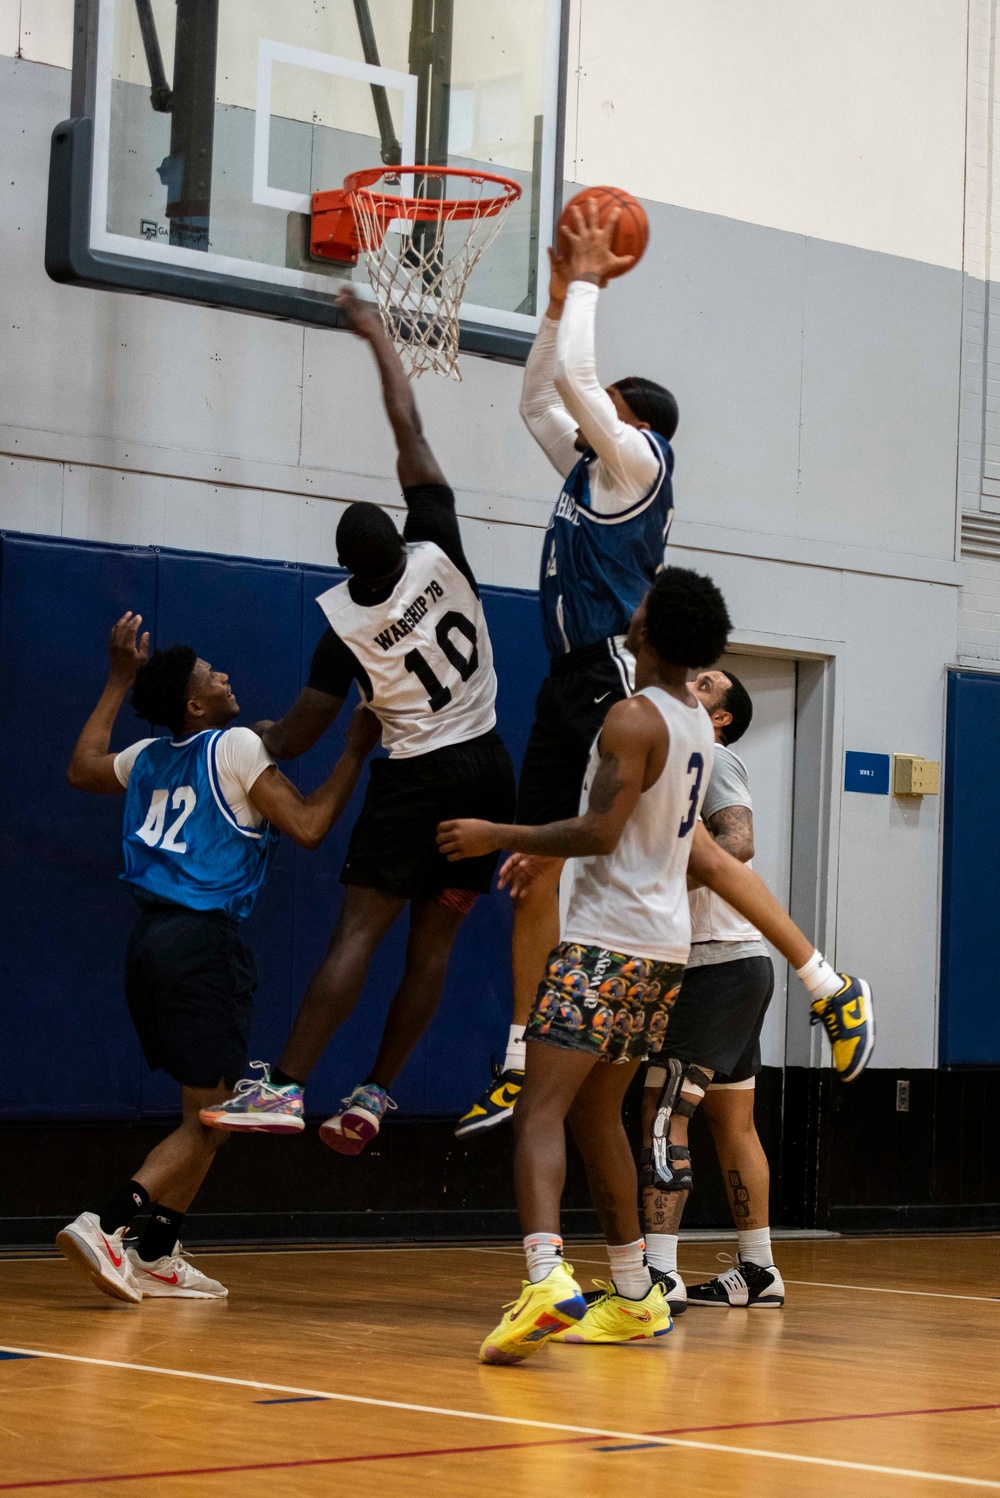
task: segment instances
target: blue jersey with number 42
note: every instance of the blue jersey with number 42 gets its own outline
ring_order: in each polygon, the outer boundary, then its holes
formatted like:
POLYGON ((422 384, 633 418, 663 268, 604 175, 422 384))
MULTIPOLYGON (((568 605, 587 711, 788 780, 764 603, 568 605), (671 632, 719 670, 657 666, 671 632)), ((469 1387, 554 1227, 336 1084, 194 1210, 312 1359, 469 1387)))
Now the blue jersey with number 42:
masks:
POLYGON ((629 508, 614 515, 602 515, 591 508, 590 469, 596 458, 592 451, 584 454, 567 477, 549 525, 542 551, 540 590, 545 641, 551 657, 628 633, 630 619, 662 566, 673 510, 671 477, 674 459, 670 444, 656 433, 643 431, 658 461, 658 473, 649 491, 629 508))
POLYGON ((222 910, 239 921, 248 915, 267 874, 279 834, 265 822, 259 829, 239 826, 219 787, 216 758, 222 730, 205 730, 183 741, 160 737, 137 755, 127 786, 123 834, 126 883, 155 897, 199 910, 222 910))

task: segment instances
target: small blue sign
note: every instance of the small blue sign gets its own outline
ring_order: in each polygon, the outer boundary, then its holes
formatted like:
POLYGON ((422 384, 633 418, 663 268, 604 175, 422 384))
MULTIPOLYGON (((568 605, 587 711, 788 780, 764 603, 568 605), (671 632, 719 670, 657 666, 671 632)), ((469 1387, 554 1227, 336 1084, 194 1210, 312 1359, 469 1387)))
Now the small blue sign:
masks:
POLYGON ((846 751, 845 758, 844 790, 848 791, 880 795, 888 795, 890 782, 890 755, 882 754, 846 751))

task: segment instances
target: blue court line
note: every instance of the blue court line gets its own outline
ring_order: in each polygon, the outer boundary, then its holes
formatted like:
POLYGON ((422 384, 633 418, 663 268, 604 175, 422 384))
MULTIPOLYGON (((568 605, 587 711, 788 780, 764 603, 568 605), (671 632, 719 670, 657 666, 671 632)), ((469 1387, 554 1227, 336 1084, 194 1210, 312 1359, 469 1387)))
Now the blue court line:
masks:
POLYGON ((0 1350, 0 1360, 32 1360, 32 1354, 12 1352, 0 1350))
POLYGON ((592 1448, 596 1452, 612 1453, 616 1452, 631 1451, 641 1449, 662 1449, 659 1442, 647 1442, 625 1445, 621 1445, 592 1448))
POLYGON ((256 1404, 265 1405, 287 1404, 303 1402, 328 1402, 321 1396, 299 1396, 297 1397, 261 1400, 255 1401, 256 1404))

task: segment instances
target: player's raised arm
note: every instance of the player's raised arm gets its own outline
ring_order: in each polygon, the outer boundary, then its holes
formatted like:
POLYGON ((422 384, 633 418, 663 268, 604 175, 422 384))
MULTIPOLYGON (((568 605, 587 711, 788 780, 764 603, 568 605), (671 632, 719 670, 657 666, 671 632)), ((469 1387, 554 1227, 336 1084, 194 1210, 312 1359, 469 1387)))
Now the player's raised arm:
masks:
POLYGON ((656 779, 667 754, 668 732, 657 709, 645 698, 635 697, 612 706, 601 732, 598 763, 586 810, 578 817, 535 827, 496 824, 466 818, 439 824, 437 843, 450 862, 507 848, 515 853, 564 858, 606 855, 614 851, 643 790, 656 779), (652 760, 659 760, 651 777, 652 760))
POLYGON ((349 288, 345 287, 337 294, 337 305, 346 315, 350 330, 369 344, 379 370, 385 407, 397 444, 397 471, 402 488, 423 484, 446 484, 446 480, 426 439, 413 392, 397 353, 386 333, 378 309, 374 304, 362 300, 349 288))
POLYGON ((378 742, 381 730, 379 720, 366 707, 356 708, 348 727, 344 749, 327 780, 315 791, 305 796, 274 766, 269 767, 255 781, 248 794, 253 807, 270 823, 305 848, 312 849, 318 847, 346 807, 354 790, 368 755, 378 742))
POLYGON ((656 482, 660 464, 650 443, 640 429, 650 423, 626 420, 611 394, 601 386, 597 374, 595 344, 596 309, 600 289, 609 273, 619 271, 623 257, 614 256, 611 246, 618 220, 617 214, 611 214, 602 227, 597 223, 597 205, 591 202, 586 220, 578 208, 574 210, 575 229, 562 229, 569 244, 567 263, 569 283, 565 308, 558 327, 554 378, 557 391, 586 441, 605 465, 609 476, 622 488, 625 506, 632 504, 635 492, 644 492, 656 482))
POLYGON ((551 269, 548 306, 526 364, 519 411, 530 433, 563 479, 571 472, 579 457, 576 447, 577 422, 566 408, 555 384, 556 349, 559 329, 568 287, 568 265, 551 247, 549 253, 551 269))
POLYGON ((114 771, 115 755, 108 752, 111 733, 119 711, 135 680, 136 674, 149 657, 149 632, 138 635, 143 616, 128 610, 112 628, 109 643, 110 669, 107 682, 99 700, 80 733, 67 772, 67 781, 75 788, 101 794, 122 794, 125 788, 114 771))

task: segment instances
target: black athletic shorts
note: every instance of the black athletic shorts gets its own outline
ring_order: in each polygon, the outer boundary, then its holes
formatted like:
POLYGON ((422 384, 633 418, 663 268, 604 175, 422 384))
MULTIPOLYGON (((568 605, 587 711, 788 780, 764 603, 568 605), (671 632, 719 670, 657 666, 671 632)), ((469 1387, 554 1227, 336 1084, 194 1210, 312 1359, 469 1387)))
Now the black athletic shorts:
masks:
POLYGON ((616 640, 606 640, 552 659, 550 673, 541 686, 536 702, 535 717, 523 761, 518 788, 517 821, 523 825, 538 825, 578 816, 582 786, 592 745, 611 706, 630 694, 631 658, 616 640))
POLYGON ((172 904, 155 904, 145 908, 131 933, 126 953, 125 986, 128 1005, 148 1065, 154 1070, 164 1070, 180 1084, 196 1088, 211 1088, 222 1078, 230 1088, 245 1074, 250 1030, 252 997, 258 983, 253 955, 242 938, 236 922, 221 911, 203 912, 172 904))
POLYGON ((713 1069, 715 1082, 741 1082, 755 1076, 761 1069, 760 1034, 773 991, 774 973, 771 958, 762 955, 686 969, 681 989, 672 1009, 663 1054, 713 1069))
POLYGON ((497 732, 492 731, 476 739, 405 759, 379 758, 371 762, 369 783, 362 811, 352 833, 341 877, 342 883, 372 888, 402 898, 434 897, 449 889, 488 894, 499 855, 495 854, 449 863, 440 852, 436 842, 437 826, 443 819, 474 818, 507 823, 513 821, 516 801, 515 778, 511 759, 497 732))

